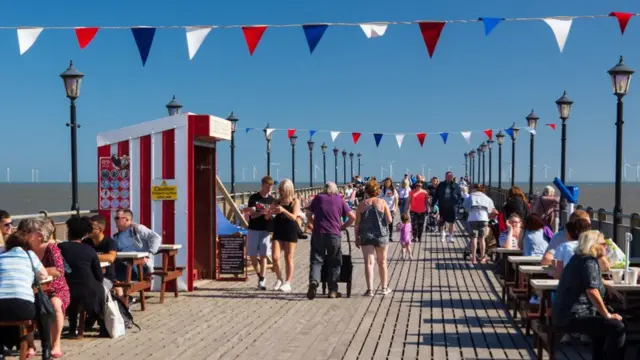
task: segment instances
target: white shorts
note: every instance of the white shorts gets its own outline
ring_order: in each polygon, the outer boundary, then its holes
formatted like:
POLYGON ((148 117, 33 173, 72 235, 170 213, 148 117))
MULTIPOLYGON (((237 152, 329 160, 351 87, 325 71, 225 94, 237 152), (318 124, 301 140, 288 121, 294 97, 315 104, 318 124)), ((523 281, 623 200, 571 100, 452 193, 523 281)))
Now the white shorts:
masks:
POLYGON ((258 256, 262 256, 262 257, 271 255, 271 239, 269 231, 255 230, 250 230, 250 228, 247 232, 247 255, 254 257, 258 256))

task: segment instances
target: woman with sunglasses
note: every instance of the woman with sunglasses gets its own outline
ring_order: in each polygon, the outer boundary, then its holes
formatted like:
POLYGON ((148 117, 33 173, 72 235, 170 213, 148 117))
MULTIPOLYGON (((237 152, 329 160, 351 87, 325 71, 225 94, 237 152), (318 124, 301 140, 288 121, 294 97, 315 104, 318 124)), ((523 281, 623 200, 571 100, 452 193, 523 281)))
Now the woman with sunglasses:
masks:
POLYGON ((511 214, 506 222, 507 230, 502 233, 499 238, 499 247, 507 249, 519 249, 523 246, 521 245, 523 232, 522 229, 522 219, 519 214, 515 212, 511 214))

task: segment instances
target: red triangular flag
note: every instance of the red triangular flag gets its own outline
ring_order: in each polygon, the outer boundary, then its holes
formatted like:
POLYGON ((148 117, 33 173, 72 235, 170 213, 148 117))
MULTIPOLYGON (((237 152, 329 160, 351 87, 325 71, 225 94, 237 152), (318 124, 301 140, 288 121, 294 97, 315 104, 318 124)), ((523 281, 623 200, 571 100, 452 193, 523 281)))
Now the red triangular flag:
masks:
POLYGON ((545 124, 554 130, 556 130, 556 124, 552 123, 547 123, 549 124, 545 124))
POLYGON ((483 131, 487 136, 489 140, 492 140, 492 137, 493 133, 491 129, 488 129, 483 131))
POLYGON ((90 44, 90 43, 98 32, 99 28, 95 27, 90 28, 86 28, 78 27, 79 28, 75 28, 75 31, 78 43, 80 48, 83 49, 90 44))
POLYGON ((420 22, 419 25, 420 29, 423 39, 428 51, 430 58, 432 58, 434 52, 440 36, 443 29, 446 23, 444 22, 420 22))
POLYGON ((424 144, 425 139, 427 134, 425 133, 417 133, 416 135, 421 146, 421 148, 424 144))
POLYGON ((287 133, 288 138, 290 138, 295 134, 296 130, 294 129, 289 129, 288 128, 287 133))
POLYGON ((358 144, 357 143, 361 135, 361 133, 357 132, 353 132, 352 135, 352 137, 354 144, 358 144))
POLYGON ((254 55, 253 54, 267 28, 267 26, 244 26, 242 28, 247 45, 249 49, 250 55, 254 55))
POLYGON ((622 36, 624 33, 630 19, 634 14, 630 13, 618 12, 612 12, 608 15, 611 16, 615 16, 618 20, 622 36))

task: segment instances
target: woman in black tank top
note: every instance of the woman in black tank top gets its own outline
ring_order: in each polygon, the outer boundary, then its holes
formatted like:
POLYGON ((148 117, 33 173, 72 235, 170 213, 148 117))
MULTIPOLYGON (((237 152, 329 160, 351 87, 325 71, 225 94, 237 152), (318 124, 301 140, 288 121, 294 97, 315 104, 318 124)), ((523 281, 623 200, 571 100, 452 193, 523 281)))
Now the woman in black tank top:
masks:
POLYGON ((294 261, 293 257, 298 239, 298 231, 301 221, 300 216, 300 203, 295 197, 295 191, 292 181, 285 179, 280 182, 278 189, 279 197, 272 206, 271 214, 275 214, 273 219, 274 223, 273 243, 272 250, 274 272, 276 273, 277 279, 274 289, 275 291, 291 292, 291 287, 290 283, 293 277, 294 261), (280 253, 283 249, 285 256, 286 279, 283 282, 280 266, 280 253))

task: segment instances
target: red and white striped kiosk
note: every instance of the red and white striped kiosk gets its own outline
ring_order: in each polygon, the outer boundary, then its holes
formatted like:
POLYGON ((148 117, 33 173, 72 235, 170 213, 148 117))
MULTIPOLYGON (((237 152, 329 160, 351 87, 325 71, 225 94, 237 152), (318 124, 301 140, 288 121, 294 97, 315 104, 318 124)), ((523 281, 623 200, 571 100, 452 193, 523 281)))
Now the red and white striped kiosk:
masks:
POLYGON ((182 291, 192 291, 194 277, 213 278, 215 274, 215 225, 214 218, 216 193, 216 142, 231 139, 231 122, 211 115, 201 115, 190 113, 184 113, 97 134, 98 160, 98 212, 107 219, 107 235, 116 233, 114 217, 116 210, 126 208, 132 209, 135 222, 145 225, 162 236, 163 244, 178 244, 182 246, 176 258, 176 266, 185 268, 182 278, 178 278, 178 288, 182 291))

